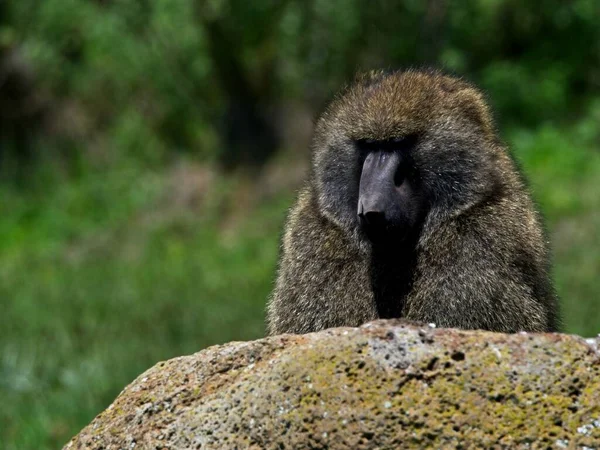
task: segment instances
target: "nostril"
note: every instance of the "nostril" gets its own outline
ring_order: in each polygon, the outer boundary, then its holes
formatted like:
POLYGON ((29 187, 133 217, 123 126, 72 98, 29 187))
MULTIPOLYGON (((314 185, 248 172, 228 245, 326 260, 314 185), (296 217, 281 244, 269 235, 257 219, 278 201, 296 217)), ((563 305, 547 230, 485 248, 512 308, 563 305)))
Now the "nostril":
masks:
POLYGON ((378 227, 384 225, 385 221, 385 216, 384 212, 380 211, 369 211, 360 215, 365 224, 371 227, 378 227))

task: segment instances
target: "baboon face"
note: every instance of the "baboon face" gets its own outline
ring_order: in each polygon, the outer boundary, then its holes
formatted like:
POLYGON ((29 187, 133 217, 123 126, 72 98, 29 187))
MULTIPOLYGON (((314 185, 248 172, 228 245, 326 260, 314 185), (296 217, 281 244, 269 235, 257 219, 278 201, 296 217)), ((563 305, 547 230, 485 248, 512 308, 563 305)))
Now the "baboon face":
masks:
POLYGON ((394 242, 401 242, 420 224, 426 209, 419 177, 411 153, 419 137, 415 134, 386 141, 362 140, 357 143, 360 152, 359 165, 361 169, 357 207, 357 213, 360 226, 373 245, 389 245, 394 242))
POLYGON ((404 72, 387 75, 371 73, 353 85, 334 100, 319 120, 313 141, 313 176, 320 207, 325 216, 362 243, 367 242, 385 247, 404 241, 410 235, 414 236, 431 216, 453 215, 484 197, 494 186, 498 177, 493 152, 481 150, 490 146, 495 136, 487 109, 480 93, 465 82, 437 74, 404 72))

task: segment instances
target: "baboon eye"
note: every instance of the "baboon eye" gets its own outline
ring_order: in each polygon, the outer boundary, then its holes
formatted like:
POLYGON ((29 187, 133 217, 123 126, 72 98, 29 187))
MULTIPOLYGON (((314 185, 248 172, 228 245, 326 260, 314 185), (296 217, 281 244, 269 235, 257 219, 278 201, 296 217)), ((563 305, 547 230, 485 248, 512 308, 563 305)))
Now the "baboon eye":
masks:
POLYGON ((355 142, 360 153, 365 154, 370 152, 377 148, 376 141, 372 139, 360 139, 355 142))
POLYGON ((401 137, 393 138, 392 142, 395 148, 400 151, 408 151, 412 149, 417 143, 419 137, 417 133, 413 133, 401 137))
POLYGON ((370 138, 357 140, 357 145, 361 153, 367 153, 371 151, 385 150, 386 151, 396 151, 405 152, 411 150, 416 144, 419 137, 417 133, 413 133, 404 136, 400 136, 384 140, 375 140, 370 138))
POLYGON ((409 170, 408 165, 406 161, 402 161, 398 167, 394 176, 394 184, 396 187, 400 187, 404 182, 408 176, 409 174, 409 170))

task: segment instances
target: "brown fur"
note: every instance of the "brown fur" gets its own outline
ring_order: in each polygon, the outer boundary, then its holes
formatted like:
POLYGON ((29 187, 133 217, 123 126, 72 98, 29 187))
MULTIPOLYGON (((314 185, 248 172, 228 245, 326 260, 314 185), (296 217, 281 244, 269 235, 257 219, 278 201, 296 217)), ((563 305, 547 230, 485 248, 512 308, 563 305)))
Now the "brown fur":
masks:
POLYGON ((276 286, 268 306, 268 329, 270 334, 310 332, 336 326, 355 326, 379 317, 404 317, 410 320, 432 322, 440 326, 508 332, 525 331, 555 331, 558 327, 557 303, 549 276, 548 252, 540 220, 511 155, 498 139, 489 110, 481 93, 469 83, 434 72, 405 71, 388 74, 373 72, 360 77, 334 100, 317 123, 312 145, 313 155, 312 172, 289 216, 284 236, 276 286), (385 140, 412 134, 420 136, 414 155, 414 163, 420 174, 428 203, 428 211, 414 244, 400 248, 392 259, 378 255, 361 232, 356 214, 360 168, 355 142, 366 139, 385 140))

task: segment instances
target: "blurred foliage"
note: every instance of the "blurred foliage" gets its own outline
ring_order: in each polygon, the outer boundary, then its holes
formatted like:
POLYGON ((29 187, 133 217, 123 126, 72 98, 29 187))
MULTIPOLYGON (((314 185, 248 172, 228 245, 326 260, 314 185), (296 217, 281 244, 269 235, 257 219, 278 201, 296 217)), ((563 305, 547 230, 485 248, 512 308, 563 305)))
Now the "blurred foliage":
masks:
POLYGON ((15 169, 6 162, 44 151, 63 155, 67 165, 72 163, 74 153, 93 166, 115 165, 125 161, 153 166, 162 164, 178 152, 191 153, 204 160, 222 159, 232 165, 262 163, 280 146, 277 116, 281 105, 296 98, 319 106, 358 69, 437 64, 476 81, 488 92, 502 122, 534 126, 548 120, 565 120, 565 109, 578 110, 594 90, 600 89, 600 4, 595 0, 545 0, 534 5, 514 0, 468 0, 457 5, 447 0, 364 1, 356 0, 263 0, 255 3, 242 0, 48 0, 15 0, 3 3, 0 13, 0 46, 5 74, 10 70, 31 73, 17 109, 0 90, 0 109, 6 115, 44 115, 27 131, 35 136, 23 144, 8 130, 3 129, 2 165, 15 169), (16 67, 10 60, 15 51, 24 62, 16 67))
POLYGON ((489 96, 503 134, 529 177, 534 195, 546 217, 555 255, 555 278, 562 301, 566 330, 588 336, 600 332, 600 184, 600 3, 596 0, 544 0, 532 3, 509 0, 404 0, 257 0, 6 0, 0 2, 0 392, 0 447, 10 449, 57 448, 107 406, 125 384, 159 360, 199 350, 208 345, 258 337, 263 333, 263 308, 272 284, 281 226, 308 155, 301 124, 359 69, 438 65, 478 83, 489 96), (223 176, 216 167, 233 172, 223 176))

